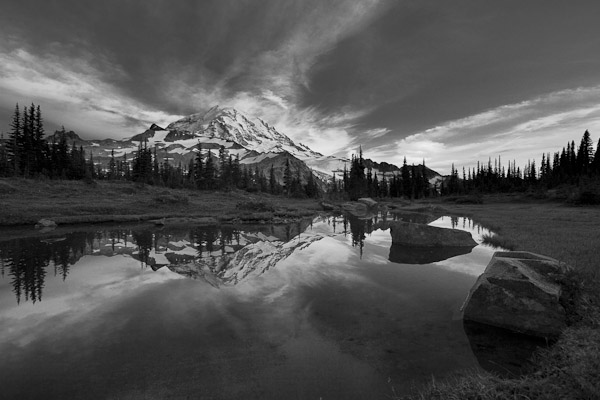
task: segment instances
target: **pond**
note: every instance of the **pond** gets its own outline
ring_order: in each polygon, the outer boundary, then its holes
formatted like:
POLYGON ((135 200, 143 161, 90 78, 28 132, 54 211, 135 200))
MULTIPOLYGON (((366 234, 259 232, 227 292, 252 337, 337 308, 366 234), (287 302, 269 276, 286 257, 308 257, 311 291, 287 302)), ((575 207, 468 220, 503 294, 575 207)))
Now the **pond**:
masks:
MULTIPOLYGON (((81 398, 328 399, 388 399, 392 394, 405 394, 434 378, 441 379, 463 368, 480 368, 462 324, 460 308, 476 278, 485 268, 495 249, 480 244, 467 254, 431 254, 424 258, 407 250, 392 254, 390 230, 378 229, 379 222, 393 216, 379 215, 372 219, 328 215, 287 225, 200 227, 157 227, 146 225, 116 227, 89 226, 57 231, 32 237, 0 241, 0 374, 5 398, 81 398)), ((469 231, 479 244, 487 231, 466 218, 444 217, 423 223, 469 231)))

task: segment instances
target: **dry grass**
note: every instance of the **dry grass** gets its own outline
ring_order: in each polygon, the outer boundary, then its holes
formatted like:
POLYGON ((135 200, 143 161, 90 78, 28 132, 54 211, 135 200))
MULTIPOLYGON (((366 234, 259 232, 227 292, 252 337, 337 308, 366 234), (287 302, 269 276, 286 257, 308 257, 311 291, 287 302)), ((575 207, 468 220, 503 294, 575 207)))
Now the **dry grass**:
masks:
MULTIPOLYGON (((269 204, 275 215, 291 215, 290 209, 294 209, 299 216, 313 215, 322 208, 313 200, 288 199, 264 194, 251 194, 241 191, 231 191, 227 192, 174 189, 135 184, 130 182, 114 182, 98 181, 88 185, 82 181, 62 181, 11 179, 0 179, 0 226, 17 225, 32 225, 42 218, 49 218, 61 223, 75 223, 120 222, 144 220, 166 217, 212 217, 226 221, 237 219, 244 221, 253 219, 253 213, 262 211, 237 206, 241 204, 269 204)), ((266 215, 260 215, 263 220, 266 215)))

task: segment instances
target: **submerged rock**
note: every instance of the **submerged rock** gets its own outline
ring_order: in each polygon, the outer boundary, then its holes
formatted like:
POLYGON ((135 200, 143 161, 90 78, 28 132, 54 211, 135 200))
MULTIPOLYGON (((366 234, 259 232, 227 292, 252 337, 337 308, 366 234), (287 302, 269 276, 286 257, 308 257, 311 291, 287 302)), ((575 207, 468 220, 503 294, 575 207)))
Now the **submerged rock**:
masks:
POLYGON ((475 247, 477 244, 473 239, 470 233, 463 230, 442 228, 416 223, 397 221, 389 224, 393 244, 398 245, 424 247, 437 247, 441 246, 464 247, 475 247))
POLYGON ((365 217, 367 215, 368 209, 368 208, 365 204, 357 202, 347 202, 342 204, 342 210, 351 214, 355 216, 361 217, 365 217))
POLYGON ((320 204, 323 209, 324 210, 329 211, 333 211, 338 209, 339 207, 336 206, 330 203, 328 203, 324 201, 323 200, 320 204))
POLYGON ((566 326, 565 310, 560 303, 561 287, 558 280, 565 270, 557 260, 529 252, 496 252, 488 265, 471 290, 465 303, 463 319, 490 325, 534 336, 549 338, 556 338, 566 326))
POLYGON ((534 364, 530 358, 539 347, 545 348, 550 343, 542 338, 524 334, 513 331, 471 321, 463 321, 463 327, 469 341, 472 350, 480 366, 487 371, 491 372, 500 376, 510 378, 523 375, 530 371, 534 364))

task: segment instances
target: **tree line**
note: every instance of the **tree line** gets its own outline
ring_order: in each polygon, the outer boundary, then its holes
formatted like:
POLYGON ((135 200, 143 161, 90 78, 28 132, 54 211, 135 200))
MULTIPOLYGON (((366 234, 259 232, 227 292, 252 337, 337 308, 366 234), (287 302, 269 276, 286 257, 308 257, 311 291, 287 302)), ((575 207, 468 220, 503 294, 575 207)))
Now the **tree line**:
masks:
POLYGON ((14 176, 30 178, 37 177, 47 177, 53 179, 81 179, 92 176, 94 171, 93 157, 86 159, 83 147, 69 146, 66 137, 66 133, 63 126, 61 138, 57 141, 54 135, 54 140, 50 143, 45 139, 42 114, 40 107, 33 104, 29 107, 25 107, 21 112, 17 103, 15 109, 7 138, 1 137, 0 156, 0 175, 5 177, 14 176))
POLYGON ((277 179, 274 164, 267 175, 257 167, 241 165, 239 155, 233 157, 224 146, 220 147, 217 154, 213 154, 212 149, 204 150, 198 141, 196 156, 186 165, 172 165, 166 157, 160 163, 156 148, 149 148, 146 140, 140 141, 138 150, 127 158, 127 153, 120 157, 116 157, 113 149, 107 166, 94 162, 92 151, 87 155, 82 146, 68 145, 67 133, 64 127, 53 136, 53 142, 48 142, 45 137, 41 109, 33 104, 21 112, 17 103, 15 109, 7 138, 0 137, 0 177, 23 177, 27 178, 124 180, 173 188, 185 188, 203 190, 225 190, 238 189, 253 192, 262 192, 291 197, 319 197, 321 191, 312 172, 302 175, 299 167, 293 167, 287 158, 283 175, 283 182, 277 179))
POLYGON ((225 190, 238 189, 250 192, 261 192, 290 197, 302 198, 306 197, 313 198, 318 197, 321 193, 313 173, 309 172, 304 180, 299 167, 293 168, 288 157, 286 158, 282 183, 277 179, 275 167, 272 163, 267 176, 257 165, 253 167, 240 164, 239 154, 232 156, 224 146, 220 146, 217 154, 213 154, 212 149, 204 150, 200 141, 197 145, 195 157, 184 167, 180 164, 176 167, 172 166, 166 158, 160 163, 156 148, 152 149, 147 147, 147 141, 142 141, 139 145, 138 150, 133 159, 130 173, 120 171, 118 162, 112 152, 107 173, 110 179, 130 179, 136 182, 166 186, 174 188, 185 188, 203 190, 225 190))
POLYGON ((566 146, 553 154, 547 153, 543 154, 539 166, 534 159, 521 168, 513 161, 504 165, 500 157, 494 160, 493 164, 490 158, 486 164, 478 163, 476 168, 462 169, 462 177, 459 172, 452 164, 450 177, 441 188, 441 195, 457 195, 479 193, 497 193, 520 192, 531 190, 548 190, 563 186, 577 187, 582 195, 594 197, 585 201, 600 202, 600 140, 595 151, 589 131, 585 130, 578 147, 574 141, 568 142, 566 146))
POLYGON ((343 199, 356 200, 363 197, 388 198, 386 197, 416 199, 428 197, 434 194, 435 190, 431 187, 426 171, 425 160, 421 166, 408 165, 405 157, 401 168, 397 171, 391 173, 378 173, 371 168, 363 157, 362 148, 359 148, 359 154, 352 156, 349 171, 345 165, 340 179, 334 175, 328 191, 330 196, 335 199, 343 199))

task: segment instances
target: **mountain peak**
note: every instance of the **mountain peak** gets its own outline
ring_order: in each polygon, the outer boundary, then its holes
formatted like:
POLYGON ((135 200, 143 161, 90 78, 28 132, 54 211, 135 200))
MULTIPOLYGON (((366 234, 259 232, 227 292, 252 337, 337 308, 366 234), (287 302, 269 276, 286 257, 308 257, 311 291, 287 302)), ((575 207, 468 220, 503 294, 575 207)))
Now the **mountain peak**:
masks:
POLYGON ((244 113, 234 108, 216 105, 203 114, 198 113, 187 116, 167 126, 167 130, 174 131, 234 142, 251 151, 256 151, 260 153, 273 152, 277 153, 285 151, 301 159, 322 156, 303 145, 296 145, 286 134, 281 133, 261 119, 244 113))
POLYGON ((165 129, 159 126, 154 123, 153 123, 148 130, 153 131, 161 131, 165 130, 165 129))
POLYGON ((72 131, 67 131, 63 130, 56 130, 53 134, 46 137, 46 141, 51 142, 54 140, 59 141, 64 137, 69 144, 76 143, 84 142, 84 140, 80 138, 78 134, 71 130, 72 131))

